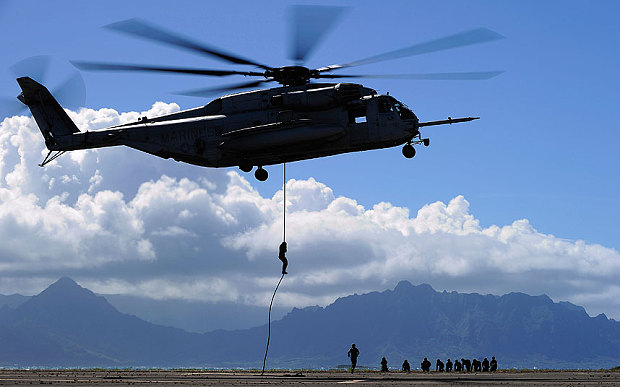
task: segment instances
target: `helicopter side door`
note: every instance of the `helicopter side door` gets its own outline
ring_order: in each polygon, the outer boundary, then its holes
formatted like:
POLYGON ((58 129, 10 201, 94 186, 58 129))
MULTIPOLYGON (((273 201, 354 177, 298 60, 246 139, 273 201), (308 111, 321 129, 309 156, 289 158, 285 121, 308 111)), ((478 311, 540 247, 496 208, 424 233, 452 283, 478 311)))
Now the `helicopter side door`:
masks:
POLYGON ((350 145, 353 146, 361 145, 367 143, 369 138, 367 101, 359 100, 349 104, 346 109, 348 122, 347 127, 347 131, 349 135, 350 145))

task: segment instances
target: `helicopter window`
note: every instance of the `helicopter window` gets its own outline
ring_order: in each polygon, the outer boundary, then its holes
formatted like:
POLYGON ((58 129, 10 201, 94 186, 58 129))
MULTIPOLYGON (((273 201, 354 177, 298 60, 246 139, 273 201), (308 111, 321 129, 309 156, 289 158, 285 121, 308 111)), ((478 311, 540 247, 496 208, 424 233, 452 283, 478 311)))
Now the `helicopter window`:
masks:
POLYGON ((348 111, 348 113, 349 123, 353 124, 354 123, 363 123, 367 122, 366 113, 366 106, 362 105, 357 105, 353 107, 348 111))
POLYGON ((411 111, 401 103, 395 100, 394 102, 393 100, 393 105, 396 112, 398 112, 401 118, 404 119, 411 119, 415 118, 415 117, 411 111))
POLYGON ((391 105, 389 100, 385 99, 380 99, 378 102, 378 109, 379 113, 387 113, 392 111, 392 105, 391 105))

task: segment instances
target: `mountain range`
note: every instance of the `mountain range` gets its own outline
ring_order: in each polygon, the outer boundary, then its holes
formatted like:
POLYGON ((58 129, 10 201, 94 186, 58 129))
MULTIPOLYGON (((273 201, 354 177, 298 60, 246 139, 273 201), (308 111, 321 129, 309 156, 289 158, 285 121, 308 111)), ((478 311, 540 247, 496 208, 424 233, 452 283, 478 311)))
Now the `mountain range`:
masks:
MULTIPOLYGON (((281 319, 272 323, 268 367, 285 368, 330 368, 347 363, 346 351, 355 342, 360 350, 359 364, 376 367, 383 355, 387 358, 391 367, 398 368, 405 358, 416 368, 423 357, 431 359, 496 357, 501 368, 610 368, 617 365, 620 354, 620 323, 603 315, 590 317, 583 308, 567 302, 554 303, 548 296, 531 296, 521 293, 511 293, 503 296, 438 292, 425 284, 416 286, 403 280, 392 290, 344 297, 325 307, 294 309, 281 319)), ((245 329, 213 331, 201 334, 153 324, 132 315, 120 312, 106 300, 65 276, 39 294, 11 305, 7 301, 0 309, 0 367, 230 367, 261 368, 267 332, 266 325, 245 329)))
MULTIPOLYGON (((232 303, 200 301, 196 300, 162 299, 155 299, 144 297, 119 294, 100 294, 116 309, 122 313, 131 314, 154 324, 179 328, 189 332, 202 333, 222 328, 231 329, 244 329, 254 327, 265 323, 267 319, 267 311, 265 306, 251 305, 241 305, 232 303)), ((14 308, 28 301, 31 297, 18 294, 0 295, 0 308, 5 305, 14 308)), ((291 308, 274 305, 271 312, 272 320, 280 319, 289 312, 291 308)))

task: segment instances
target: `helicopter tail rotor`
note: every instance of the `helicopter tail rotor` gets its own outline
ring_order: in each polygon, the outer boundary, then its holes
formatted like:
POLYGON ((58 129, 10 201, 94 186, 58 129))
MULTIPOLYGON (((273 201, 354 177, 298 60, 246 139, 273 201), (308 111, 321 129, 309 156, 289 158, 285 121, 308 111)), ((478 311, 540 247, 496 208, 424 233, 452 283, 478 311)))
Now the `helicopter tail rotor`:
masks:
MULTIPOLYGON (((74 70, 73 73, 57 86, 53 89, 53 93, 64 106, 70 109, 76 109, 85 105, 86 90, 84 81, 80 73, 74 70)), ((40 55, 27 58, 16 63, 9 68, 15 78, 27 76, 44 84, 51 66, 51 57, 46 55, 40 55)), ((0 97, 0 113, 2 117, 8 117, 25 113, 27 109, 25 105, 13 97, 0 97)))

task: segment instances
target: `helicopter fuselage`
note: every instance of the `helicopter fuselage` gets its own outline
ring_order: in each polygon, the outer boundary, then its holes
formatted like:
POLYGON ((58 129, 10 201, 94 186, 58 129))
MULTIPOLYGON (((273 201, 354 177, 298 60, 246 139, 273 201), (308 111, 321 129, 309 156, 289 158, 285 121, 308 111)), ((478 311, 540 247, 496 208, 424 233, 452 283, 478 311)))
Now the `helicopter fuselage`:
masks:
POLYGON ((379 95, 373 90, 357 84, 313 84, 275 88, 228 95, 214 100, 205 106, 154 118, 142 117, 137 121, 97 131, 84 132, 63 136, 53 136, 53 140, 46 143, 51 151, 63 151, 123 145, 161 157, 206 167, 261 166, 314 158, 343 153, 396 146, 409 141, 418 134, 418 119, 410 110, 390 96, 379 95))
POLYGON ((246 173, 257 167, 255 174, 258 180, 266 180, 268 175, 263 166, 352 152, 391 147, 403 144, 403 156, 410 158, 416 154, 412 144, 429 144, 429 140, 420 138, 419 127, 447 124, 477 119, 472 117, 420 123, 411 110, 389 95, 380 95, 374 90, 358 84, 346 83, 309 84, 274 88, 227 95, 216 99, 204 106, 153 118, 141 117, 137 121, 94 131, 81 132, 46 88, 28 77, 17 78, 23 92, 18 98, 29 107, 41 131, 50 152, 40 166, 47 164, 66 151, 124 145, 160 157, 206 167, 226 167, 237 166, 246 173))

